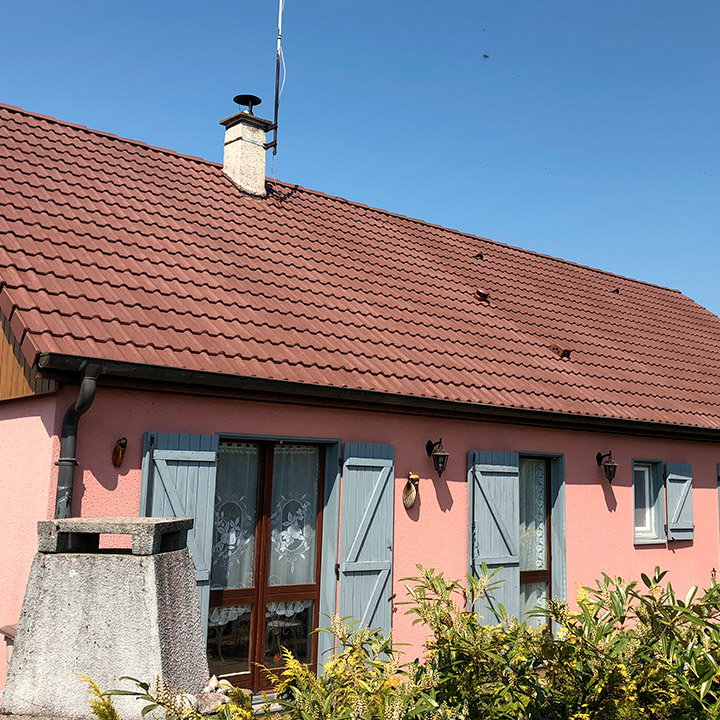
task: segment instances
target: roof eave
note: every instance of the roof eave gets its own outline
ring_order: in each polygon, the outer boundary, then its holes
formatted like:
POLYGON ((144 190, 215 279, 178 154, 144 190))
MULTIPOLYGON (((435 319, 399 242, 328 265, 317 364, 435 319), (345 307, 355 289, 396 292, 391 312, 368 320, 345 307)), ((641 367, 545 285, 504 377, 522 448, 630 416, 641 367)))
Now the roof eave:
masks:
POLYGON ((339 387, 266 379, 256 377, 194 371, 171 367, 104 360, 46 352, 38 355, 36 363, 42 377, 77 384, 88 361, 101 362, 102 372, 98 383, 106 387, 238 398, 268 402, 290 402, 295 404, 422 415, 438 417, 525 425, 559 429, 710 442, 720 442, 720 428, 713 428, 575 414, 473 403, 339 387))

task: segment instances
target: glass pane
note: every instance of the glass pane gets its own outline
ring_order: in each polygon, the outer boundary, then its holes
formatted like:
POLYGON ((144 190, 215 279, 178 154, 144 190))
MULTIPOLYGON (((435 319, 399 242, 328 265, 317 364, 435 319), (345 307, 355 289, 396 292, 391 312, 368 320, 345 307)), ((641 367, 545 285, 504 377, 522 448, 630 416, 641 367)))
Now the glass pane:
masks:
POLYGON ((311 661, 312 642, 310 634, 313 628, 314 600, 302 600, 267 603, 266 618, 264 663, 268 668, 283 666, 281 648, 286 648, 292 652, 296 659, 307 664, 311 661))
POLYGON ((272 496, 268 584, 272 586, 313 583, 315 579, 316 540, 315 535, 317 507, 319 464, 319 451, 317 447, 283 445, 275 447, 272 496))
POLYGON ((543 617, 528 617, 528 613, 538 605, 544 608, 547 597, 547 583, 542 582, 532 583, 521 584, 520 589, 520 621, 526 621, 531 627, 539 627, 548 621, 543 617))
POLYGON ((651 477, 650 468, 646 466, 636 466, 634 472, 634 495, 635 499, 634 518, 636 533, 647 535, 654 535, 654 516, 651 510, 651 494, 650 481, 651 477))
POLYGON ((254 565, 255 531, 257 512, 257 495, 260 453, 260 446, 241 443, 221 443, 219 448, 214 515, 213 552, 211 574, 211 588, 219 589, 252 587, 254 583, 253 575, 254 565))
POLYGON ((520 508, 520 571, 547 569, 547 534, 546 461, 541 459, 520 458, 520 484, 519 488, 520 508))
POLYGON ((250 668, 251 636, 250 631, 253 605, 238 605, 236 606, 210 608, 208 627, 207 650, 210 675, 228 675, 249 672, 250 668))

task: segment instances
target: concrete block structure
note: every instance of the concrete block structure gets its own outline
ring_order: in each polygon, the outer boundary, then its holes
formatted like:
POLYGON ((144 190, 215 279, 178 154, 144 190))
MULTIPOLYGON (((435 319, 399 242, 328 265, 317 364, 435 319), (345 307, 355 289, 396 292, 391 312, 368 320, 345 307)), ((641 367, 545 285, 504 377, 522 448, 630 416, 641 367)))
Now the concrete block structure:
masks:
MULTIPOLYGON (((152 680, 157 676, 165 677, 172 688, 195 694, 206 684, 208 672, 194 569, 185 541, 191 519, 112 518, 55 520, 38 522, 39 546, 31 571, 0 712, 15 715, 85 718, 89 715, 87 686, 78 675, 89 675, 104 689, 117 688, 120 675, 152 680), (133 548, 99 549, 102 534, 130 534, 133 548)), ((116 706, 124 719, 141 719, 142 701, 119 697, 116 706)))

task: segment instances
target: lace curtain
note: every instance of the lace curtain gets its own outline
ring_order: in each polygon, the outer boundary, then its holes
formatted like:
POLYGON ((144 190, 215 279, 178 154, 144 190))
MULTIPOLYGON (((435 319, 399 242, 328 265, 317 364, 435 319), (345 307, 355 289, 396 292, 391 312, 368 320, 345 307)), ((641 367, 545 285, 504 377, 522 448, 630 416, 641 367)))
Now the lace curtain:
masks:
POLYGON ((211 589, 221 589, 251 587, 253 583, 259 463, 259 446, 237 443, 227 443, 220 446, 217 474, 214 519, 213 552, 211 575, 211 589))
MULTIPOLYGON (((274 448, 274 468, 270 516, 269 584, 274 586, 313 583, 315 578, 315 534, 319 470, 319 448, 294 445, 279 445, 274 448)), ((254 583, 255 535, 257 512, 260 454, 260 446, 244 443, 224 443, 220 446, 216 485, 211 589, 224 589, 252 587, 254 583)))
MULTIPOLYGON (((253 604, 242 604, 244 605, 227 606, 210 608, 209 615, 209 621, 210 625, 223 625, 238 619, 247 619, 248 621, 253 608, 253 604)), ((267 603, 267 617, 293 617, 312 607, 314 600, 301 600, 299 601, 271 602, 267 603)))
POLYGON ((546 486, 546 462, 541 459, 522 458, 520 464, 520 485, 519 489, 520 509, 520 571, 547 569, 547 536, 546 515, 547 509, 546 486))
POLYGON ((315 539, 319 466, 319 451, 317 447, 281 445, 274 448, 274 459, 269 566, 269 585, 288 585, 310 583, 314 582, 316 546, 315 539))

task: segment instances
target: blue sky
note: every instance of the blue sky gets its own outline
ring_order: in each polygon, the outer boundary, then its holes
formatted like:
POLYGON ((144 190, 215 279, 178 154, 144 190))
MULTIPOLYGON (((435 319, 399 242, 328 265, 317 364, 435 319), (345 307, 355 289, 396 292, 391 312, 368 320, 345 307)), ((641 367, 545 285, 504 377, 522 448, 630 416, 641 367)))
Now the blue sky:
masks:
MULTIPOLYGON (((349 2, 345 0, 286 0, 283 39, 288 74, 280 110, 279 150, 273 172, 280 179, 486 237, 678 289, 720 315, 719 273, 720 181, 720 4, 715 0, 674 1, 618 0, 408 0, 349 2)), ((217 121, 234 112, 233 95, 250 91, 266 100, 256 114, 272 116, 277 2, 154 0, 3 0, 0 27, 0 101, 215 161, 221 161, 223 132, 217 121)))

